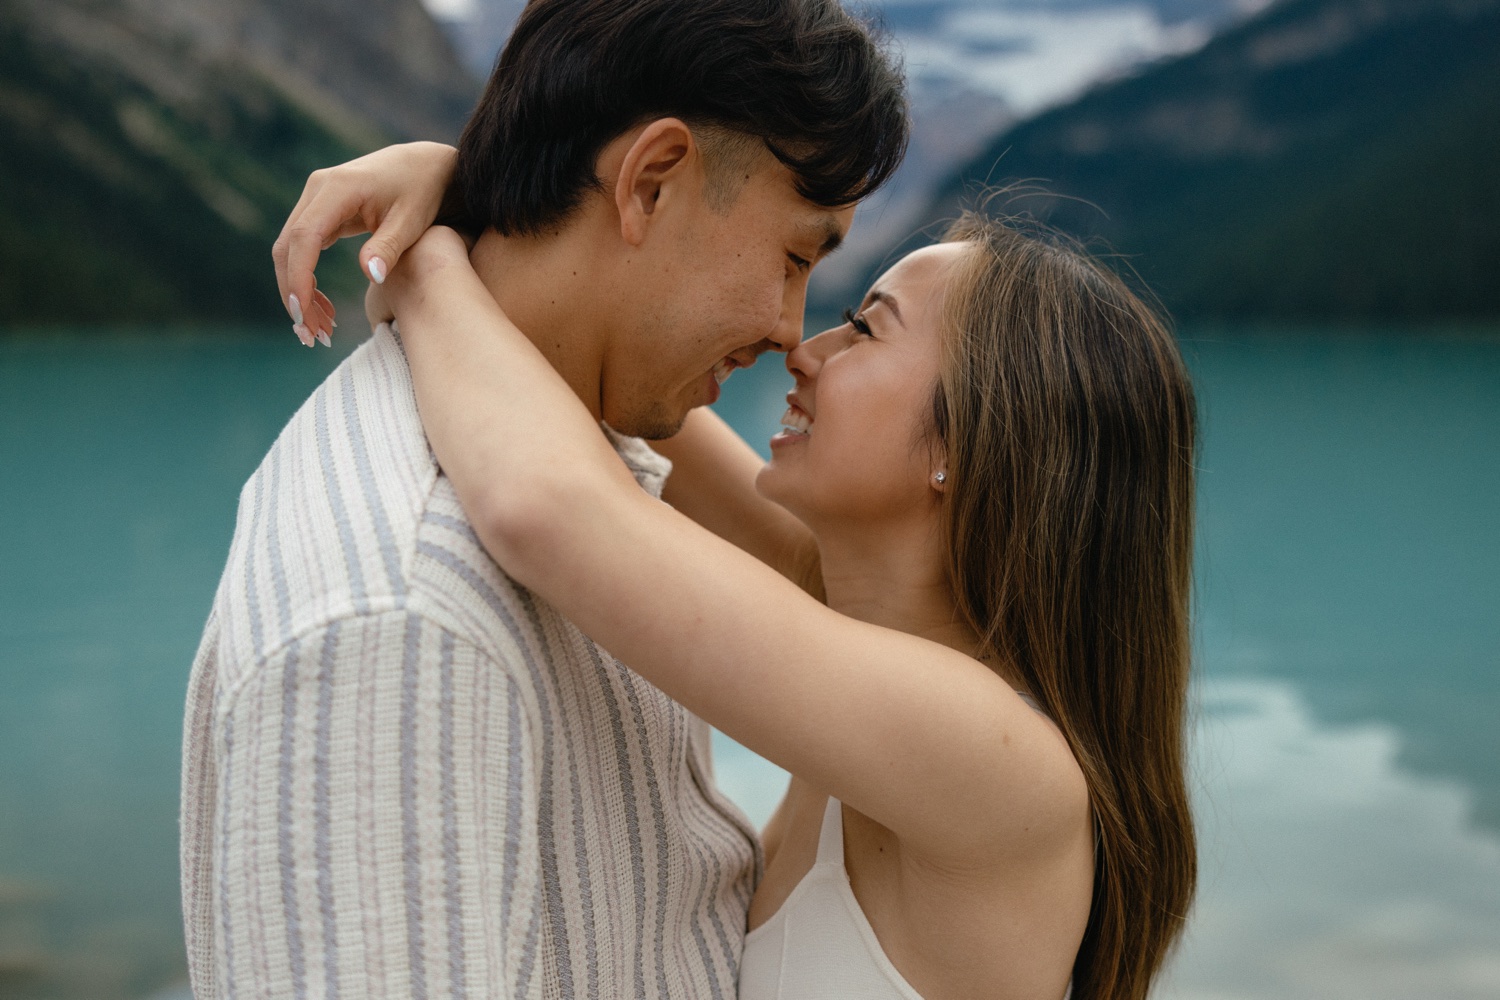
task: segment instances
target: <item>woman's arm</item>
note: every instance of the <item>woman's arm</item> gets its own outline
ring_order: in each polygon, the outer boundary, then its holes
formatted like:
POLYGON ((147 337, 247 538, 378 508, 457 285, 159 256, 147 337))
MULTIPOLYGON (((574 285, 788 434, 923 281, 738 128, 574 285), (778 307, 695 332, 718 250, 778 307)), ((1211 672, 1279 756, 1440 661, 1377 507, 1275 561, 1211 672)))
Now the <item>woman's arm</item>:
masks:
POLYGON ((673 461, 673 472, 668 481, 662 498, 695 522, 761 560, 821 600, 823 591, 816 544, 808 528, 783 508, 760 495, 754 482, 765 462, 721 417, 705 407, 692 411, 675 437, 653 443, 653 448, 673 461))
POLYGON ((835 614, 761 562, 642 491, 579 399, 483 291, 456 234, 434 229, 408 254, 399 279, 386 288, 403 330, 423 419, 433 447, 485 547, 518 582, 540 594, 590 636, 679 702, 742 743, 877 821, 929 856, 972 865, 1031 856, 1087 807, 1083 795, 1059 795, 1059 789, 1082 789, 1082 780, 1055 731, 988 668, 944 646, 835 614))

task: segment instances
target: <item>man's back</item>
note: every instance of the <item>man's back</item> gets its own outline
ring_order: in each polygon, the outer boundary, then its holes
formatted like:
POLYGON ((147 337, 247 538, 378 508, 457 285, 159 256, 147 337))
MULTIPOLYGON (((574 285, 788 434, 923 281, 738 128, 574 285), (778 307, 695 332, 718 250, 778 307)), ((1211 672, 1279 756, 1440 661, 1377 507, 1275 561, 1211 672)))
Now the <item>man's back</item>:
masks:
MULTIPOLYGON (((194 991, 200 999, 237 996, 733 996, 745 916, 758 866, 753 830, 711 786, 706 728, 502 574, 485 555, 422 437, 405 361, 394 335, 384 329, 334 373, 292 420, 242 494, 234 544, 194 668, 189 695, 183 786, 184 903, 194 991)), ((620 452, 645 487, 659 494, 667 464, 641 443, 625 439, 620 452)))

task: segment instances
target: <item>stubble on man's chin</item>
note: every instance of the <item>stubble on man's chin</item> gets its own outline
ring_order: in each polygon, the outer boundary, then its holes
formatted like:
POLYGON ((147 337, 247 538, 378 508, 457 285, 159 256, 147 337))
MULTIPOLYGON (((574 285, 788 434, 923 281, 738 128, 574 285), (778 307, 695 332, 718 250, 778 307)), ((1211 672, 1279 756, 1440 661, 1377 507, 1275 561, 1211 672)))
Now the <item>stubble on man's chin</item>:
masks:
POLYGON ((610 427, 620 434, 649 441, 658 441, 673 437, 680 431, 686 419, 686 413, 662 403, 652 403, 627 414, 623 414, 607 421, 610 427))

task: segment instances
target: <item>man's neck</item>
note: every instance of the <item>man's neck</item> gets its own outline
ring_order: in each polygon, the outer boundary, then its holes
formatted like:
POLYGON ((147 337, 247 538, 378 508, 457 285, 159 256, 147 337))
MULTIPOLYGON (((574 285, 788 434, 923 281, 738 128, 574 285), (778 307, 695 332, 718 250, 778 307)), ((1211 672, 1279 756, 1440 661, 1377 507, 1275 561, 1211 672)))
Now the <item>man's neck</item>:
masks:
POLYGON ((483 234, 470 255, 477 274, 509 318, 545 356, 596 418, 602 419, 601 379, 605 336, 592 306, 597 300, 597 285, 590 280, 594 269, 585 244, 576 231, 538 237, 506 237, 492 230, 483 234))

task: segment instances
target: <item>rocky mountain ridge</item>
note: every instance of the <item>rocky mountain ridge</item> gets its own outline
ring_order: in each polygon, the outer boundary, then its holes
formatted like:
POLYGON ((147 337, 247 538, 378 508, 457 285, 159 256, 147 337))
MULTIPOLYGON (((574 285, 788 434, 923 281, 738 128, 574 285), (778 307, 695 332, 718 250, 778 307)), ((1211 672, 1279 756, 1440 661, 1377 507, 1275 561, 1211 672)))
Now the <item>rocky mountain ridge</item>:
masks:
POLYGON ((38 41, 49 42, 93 66, 120 71, 172 103, 184 101, 206 71, 235 71, 258 78, 330 130, 346 136, 452 139, 476 95, 477 83, 457 59, 450 40, 417 0, 150 0, 6 0, 38 41))

